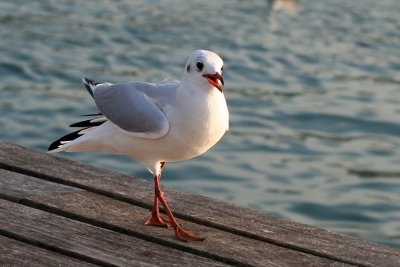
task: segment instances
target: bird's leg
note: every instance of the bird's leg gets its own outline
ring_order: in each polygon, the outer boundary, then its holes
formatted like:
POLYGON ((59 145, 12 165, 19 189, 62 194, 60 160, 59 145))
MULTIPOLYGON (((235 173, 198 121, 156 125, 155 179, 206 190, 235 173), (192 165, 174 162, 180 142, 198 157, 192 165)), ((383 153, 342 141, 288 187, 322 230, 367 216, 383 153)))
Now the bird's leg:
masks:
POLYGON ((188 238, 191 239, 198 241, 202 241, 206 239, 204 238, 199 237, 195 234, 187 231, 183 229, 181 225, 177 222, 170 209, 165 199, 164 194, 161 190, 159 181, 160 176, 155 176, 154 178, 156 195, 159 200, 164 208, 165 211, 170 221, 170 223, 174 229, 176 237, 182 241, 187 241, 188 238))
MULTIPOLYGON (((159 212, 158 199, 158 195, 160 194, 159 185, 157 188, 157 184, 159 184, 159 180, 161 176, 162 175, 156 176, 158 175, 154 176, 155 190, 154 200, 153 209, 151 214, 149 218, 145 223, 145 225, 150 225, 164 227, 168 227, 168 225, 169 221, 168 221, 161 216, 159 212)), ((165 163, 166 162, 161 162, 161 171, 165 163)))

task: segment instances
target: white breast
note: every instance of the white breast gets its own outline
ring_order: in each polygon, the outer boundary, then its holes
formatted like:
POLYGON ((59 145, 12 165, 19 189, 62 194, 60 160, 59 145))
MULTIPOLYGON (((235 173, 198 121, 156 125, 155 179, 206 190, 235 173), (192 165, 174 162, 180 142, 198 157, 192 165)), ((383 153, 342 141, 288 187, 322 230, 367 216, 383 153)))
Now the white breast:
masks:
POLYGON ((166 137, 169 142, 173 143, 175 148, 183 159, 176 159, 181 160, 195 157, 205 152, 217 143, 228 129, 229 121, 229 115, 225 98, 223 94, 217 90, 213 90, 210 94, 205 94, 201 92, 197 94, 184 94, 177 99, 177 104, 174 110, 167 114, 170 124, 170 131, 166 137))

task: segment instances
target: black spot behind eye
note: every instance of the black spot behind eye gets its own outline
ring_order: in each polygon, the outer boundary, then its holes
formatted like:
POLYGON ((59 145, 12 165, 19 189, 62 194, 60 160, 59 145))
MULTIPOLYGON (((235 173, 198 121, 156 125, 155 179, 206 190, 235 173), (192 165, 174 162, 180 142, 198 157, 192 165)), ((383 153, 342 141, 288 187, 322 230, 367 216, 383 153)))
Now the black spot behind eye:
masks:
POLYGON ((196 62, 196 67, 198 71, 202 71, 204 66, 204 65, 201 61, 197 61, 199 62, 196 62))

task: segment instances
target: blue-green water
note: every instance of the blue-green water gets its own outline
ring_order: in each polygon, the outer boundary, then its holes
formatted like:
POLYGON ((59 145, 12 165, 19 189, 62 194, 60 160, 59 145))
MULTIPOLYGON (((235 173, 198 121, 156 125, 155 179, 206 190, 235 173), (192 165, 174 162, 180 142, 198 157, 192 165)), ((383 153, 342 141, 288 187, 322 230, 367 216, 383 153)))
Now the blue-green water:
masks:
MULTIPOLYGON (((79 115, 96 111, 94 104, 80 82, 82 76, 109 82, 134 80, 157 81, 168 77, 180 79, 186 59, 194 49, 207 49, 216 51, 225 61, 225 91, 231 115, 231 129, 221 142, 206 154, 194 160, 167 165, 162 183, 306 223, 393 246, 400 247, 400 21, 400 4, 397 0, 365 1, 329 0, 300 0, 298 5, 282 9, 282 2, 256 1, 180 1, 176 0, 160 1, 58 1, 54 0, 32 1, 0 1, 0 139, 44 151, 50 142, 68 132, 68 125, 80 119, 79 115)), ((151 180, 150 174, 141 165, 126 157, 95 153, 76 153, 63 156, 151 180)))

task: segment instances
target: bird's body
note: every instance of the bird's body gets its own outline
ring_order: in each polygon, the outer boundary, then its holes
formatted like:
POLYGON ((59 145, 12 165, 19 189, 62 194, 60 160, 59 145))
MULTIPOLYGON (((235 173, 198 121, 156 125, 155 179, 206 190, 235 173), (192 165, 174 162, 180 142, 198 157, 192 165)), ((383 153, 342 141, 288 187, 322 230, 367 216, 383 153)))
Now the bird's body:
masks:
MULTIPOLYGON (((87 133, 59 148, 57 152, 62 151, 73 152, 91 150, 125 154, 144 164, 153 174, 158 174, 160 162, 171 162, 189 159, 202 154, 214 145, 228 129, 228 112, 224 96, 218 90, 201 91, 183 87, 176 83, 163 84, 156 87, 146 83, 142 83, 148 90, 142 93, 150 98, 165 116, 169 123, 168 132, 159 138, 146 138, 145 134, 134 134, 122 129, 111 121, 107 121, 91 130, 87 133), (156 93, 152 94, 151 90, 155 89, 156 93)), ((133 88, 127 83, 127 87, 133 88)))
POLYGON ((154 176, 156 184, 156 193, 153 214, 155 221, 149 219, 147 224, 154 224, 166 226, 168 222, 174 227, 177 237, 184 240, 188 237, 194 239, 201 239, 188 232, 179 230, 180 226, 176 222, 172 214, 167 213, 170 223, 163 219, 158 213, 158 201, 161 201, 165 209, 169 210, 162 194, 157 195, 157 185, 161 176, 161 172, 165 162, 171 162, 185 160, 201 155, 217 143, 228 129, 229 121, 229 115, 221 84, 223 84, 222 73, 223 63, 219 56, 209 51, 199 50, 193 53, 186 64, 185 71, 181 82, 169 80, 158 83, 132 82, 116 84, 104 83, 98 83, 87 79, 83 80, 89 92, 93 97, 99 110, 105 116, 75 124, 86 128, 61 138, 49 146, 50 152, 72 152, 93 150, 127 155, 143 164, 154 176))

